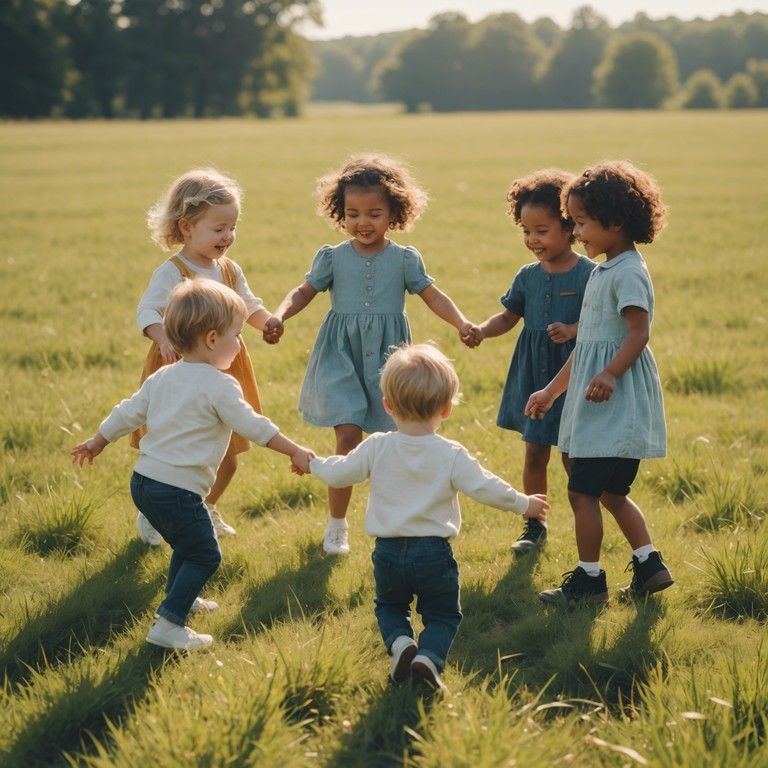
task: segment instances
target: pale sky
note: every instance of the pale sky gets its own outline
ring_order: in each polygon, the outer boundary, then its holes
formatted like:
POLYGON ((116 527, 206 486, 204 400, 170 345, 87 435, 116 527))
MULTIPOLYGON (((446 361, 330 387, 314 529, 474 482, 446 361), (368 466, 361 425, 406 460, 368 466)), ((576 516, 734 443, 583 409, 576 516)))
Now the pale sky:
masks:
POLYGON ((529 23, 546 15, 563 28, 569 28, 574 10, 588 4, 614 27, 642 12, 655 19, 673 15, 684 20, 698 18, 712 19, 720 15, 731 15, 738 11, 768 13, 768 0, 651 0, 506 0, 391 0, 322 0, 324 27, 308 26, 301 31, 310 39, 331 39, 350 35, 358 37, 414 28, 426 28, 432 16, 445 12, 461 12, 473 23, 495 13, 514 12, 529 23))

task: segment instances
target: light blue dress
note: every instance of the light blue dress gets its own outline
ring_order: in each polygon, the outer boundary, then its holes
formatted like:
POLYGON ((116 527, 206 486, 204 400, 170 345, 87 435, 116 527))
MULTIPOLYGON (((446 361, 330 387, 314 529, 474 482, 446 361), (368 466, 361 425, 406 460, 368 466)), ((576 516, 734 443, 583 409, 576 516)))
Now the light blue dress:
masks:
POLYGON ((396 430, 395 423, 381 405, 380 370, 391 347, 411 340, 410 328, 405 311, 405 293, 418 294, 435 281, 427 273, 422 259, 416 248, 391 243, 377 254, 359 254, 349 240, 336 246, 325 245, 319 249, 306 276, 307 281, 319 292, 330 290, 331 306, 320 327, 308 363, 299 399, 299 410, 306 421, 318 426, 357 425, 366 433, 396 430))
POLYGON ((649 313, 649 322, 653 321, 654 297, 651 279, 643 258, 637 251, 627 251, 612 259, 599 263, 590 276, 586 287, 568 388, 561 419, 558 449, 574 458, 616 457, 641 459, 666 456, 666 429, 661 385, 655 360, 648 345, 628 370, 618 378, 615 391, 607 402, 595 403, 585 400, 587 384, 615 357, 629 333, 622 311, 631 306, 642 308, 649 313))

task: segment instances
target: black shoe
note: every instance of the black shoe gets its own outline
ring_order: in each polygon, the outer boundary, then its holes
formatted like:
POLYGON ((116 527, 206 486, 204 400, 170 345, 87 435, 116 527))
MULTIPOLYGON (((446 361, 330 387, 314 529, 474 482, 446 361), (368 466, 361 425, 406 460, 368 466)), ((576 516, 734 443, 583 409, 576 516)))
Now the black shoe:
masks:
POLYGON ((524 554, 529 552, 535 548, 542 546, 546 541, 547 537, 547 527, 542 524, 538 519, 533 518, 526 520, 524 531, 512 545, 511 550, 516 554, 524 554))
POLYGON ((637 557, 633 555, 632 560, 624 571, 633 570, 633 577, 629 586, 621 590, 622 596, 641 598, 668 588, 674 583, 673 577, 663 561, 660 552, 654 550, 644 562, 640 563, 637 557))
POLYGON ((608 599, 608 594, 605 570, 600 570, 599 576, 590 576, 582 567, 578 567, 574 570, 563 574, 565 578, 561 586, 557 589, 544 591, 538 594, 541 601, 548 603, 555 603, 563 605, 574 605, 580 602, 591 603, 605 603, 608 599))

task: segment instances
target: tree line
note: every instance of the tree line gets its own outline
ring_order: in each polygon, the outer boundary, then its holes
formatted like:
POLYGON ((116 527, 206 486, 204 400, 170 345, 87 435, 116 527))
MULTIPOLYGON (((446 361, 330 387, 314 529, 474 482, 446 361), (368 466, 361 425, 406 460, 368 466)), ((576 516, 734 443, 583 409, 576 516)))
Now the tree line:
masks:
POLYGON ((0 5, 0 68, 6 75, 0 94, 0 118, 148 118, 299 115, 308 99, 403 103, 408 111, 498 110, 555 108, 768 107, 768 15, 739 13, 711 21, 652 20, 642 14, 615 29, 587 5, 577 10, 567 30, 545 17, 529 24, 513 13, 495 14, 473 25, 460 13, 435 15, 427 29, 310 43, 297 32, 299 25, 321 21, 322 0, 4 0, 0 5))
POLYGON ((345 38, 312 45, 321 69, 311 89, 313 100, 401 101, 408 111, 616 108, 620 109, 677 107, 698 108, 731 108, 768 107, 768 15, 739 13, 709 21, 702 20, 682 21, 673 17, 655 21, 642 14, 615 29, 588 5, 575 11, 570 29, 563 29, 546 17, 529 24, 513 13, 496 14, 472 25, 463 14, 451 13, 435 16, 427 29, 367 38, 345 38))

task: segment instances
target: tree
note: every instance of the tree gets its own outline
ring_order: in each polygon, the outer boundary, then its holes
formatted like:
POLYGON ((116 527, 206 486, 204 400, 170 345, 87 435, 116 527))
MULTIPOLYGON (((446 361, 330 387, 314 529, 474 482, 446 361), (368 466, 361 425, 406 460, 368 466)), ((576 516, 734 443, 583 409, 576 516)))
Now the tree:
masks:
POLYGON ((759 94, 756 86, 751 77, 745 73, 735 73, 728 81, 725 85, 725 101, 727 106, 732 109, 740 109, 753 108, 757 105, 759 94))
POLYGON ((587 108, 593 105, 592 89, 594 82, 594 71, 602 60, 610 33, 608 22, 589 7, 581 7, 574 13, 571 29, 564 34, 549 61, 541 81, 544 106, 569 109, 587 108))
POLYGON ((625 37, 621 37, 610 46, 603 61, 595 72, 594 94, 599 104, 608 108, 652 109, 661 107, 666 99, 677 91, 677 66, 673 50, 655 34, 648 32, 638 32, 625 37))
POLYGON ((752 59, 747 62, 747 73, 751 78, 757 90, 758 98, 756 106, 761 107, 768 107, 768 59, 757 60, 752 59))
POLYGON ((715 74, 710 70, 705 69, 694 72, 685 84, 682 106, 687 109, 716 109, 722 106, 721 83, 715 74))

